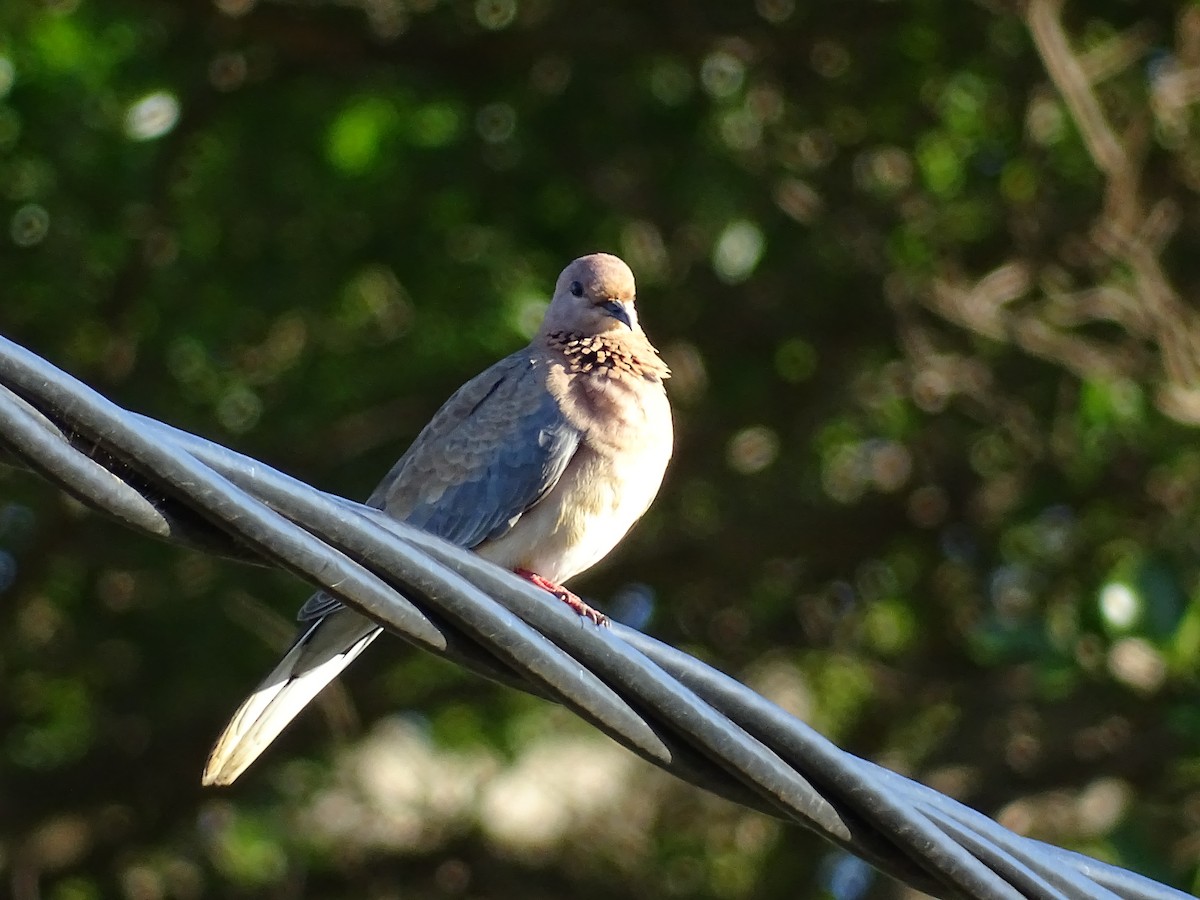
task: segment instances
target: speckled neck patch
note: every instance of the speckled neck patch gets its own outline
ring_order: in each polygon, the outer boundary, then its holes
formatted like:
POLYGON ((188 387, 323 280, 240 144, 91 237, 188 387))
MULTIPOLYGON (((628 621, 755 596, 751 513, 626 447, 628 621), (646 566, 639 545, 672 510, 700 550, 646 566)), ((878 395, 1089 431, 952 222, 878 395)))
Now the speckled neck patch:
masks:
POLYGON ((606 336, 585 336, 569 332, 560 331, 547 334, 547 343, 550 348, 562 354, 566 361, 568 371, 574 373, 603 372, 607 374, 646 378, 650 380, 664 380, 671 374, 669 369, 649 344, 643 341, 641 347, 631 346, 629 341, 615 340, 606 336))

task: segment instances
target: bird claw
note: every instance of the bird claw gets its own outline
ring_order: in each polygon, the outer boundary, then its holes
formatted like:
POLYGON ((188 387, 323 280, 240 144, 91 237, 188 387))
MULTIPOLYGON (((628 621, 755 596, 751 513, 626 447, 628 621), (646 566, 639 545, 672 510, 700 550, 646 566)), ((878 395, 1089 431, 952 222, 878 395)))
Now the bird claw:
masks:
POLYGON ((588 619, 598 627, 609 626, 609 618, 583 601, 580 597, 571 591, 527 569, 515 569, 515 573, 540 588, 552 594, 583 618, 588 619))
POLYGON ((606 627, 610 624, 608 616, 590 606, 574 593, 560 586, 558 591, 551 591, 579 615, 591 621, 598 627, 606 627))

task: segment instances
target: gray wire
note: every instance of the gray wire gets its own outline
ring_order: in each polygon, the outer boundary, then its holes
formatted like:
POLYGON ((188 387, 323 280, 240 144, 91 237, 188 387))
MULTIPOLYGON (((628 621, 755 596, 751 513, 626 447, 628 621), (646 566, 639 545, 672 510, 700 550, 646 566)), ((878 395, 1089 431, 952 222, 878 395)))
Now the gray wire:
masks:
POLYGON ((479 674, 563 704, 642 757, 700 787, 766 813, 800 823, 912 887, 940 897, 1164 900, 1189 896, 1117 867, 1016 835, 985 816, 933 790, 843 751, 755 692, 688 655, 625 626, 598 629, 519 579, 473 555, 390 519, 377 510, 328 495, 232 450, 122 409, 25 349, 0 337, 0 441, 10 456, 94 507, 147 534, 239 559, 270 563, 295 573, 419 647, 460 663, 479 674))

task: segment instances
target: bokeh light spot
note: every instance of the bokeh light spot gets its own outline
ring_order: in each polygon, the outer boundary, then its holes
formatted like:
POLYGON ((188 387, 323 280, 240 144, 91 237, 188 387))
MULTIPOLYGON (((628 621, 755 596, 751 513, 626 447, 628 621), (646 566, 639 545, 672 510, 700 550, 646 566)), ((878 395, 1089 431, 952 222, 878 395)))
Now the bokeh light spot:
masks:
POLYGON ((12 586, 16 579, 18 568, 17 562, 11 554, 4 550, 0 550, 0 593, 4 593, 12 586))
POLYGON ((642 629, 649 623, 656 605, 656 594, 651 586, 641 583, 630 583, 619 589, 609 602, 608 609, 613 618, 622 623, 636 629, 642 629))
POLYGON ((795 0, 756 0, 755 6, 758 13, 763 19, 775 25, 782 24, 794 14, 795 8, 795 0))
POLYGON ((0 98, 6 96, 15 82, 15 67, 10 59, 5 56, 0 56, 0 98))
POLYGON ((341 111, 330 126, 327 138, 327 156, 335 167, 346 173, 360 173, 369 170, 379 158, 385 139, 395 122, 395 111, 388 101, 379 97, 368 97, 354 100, 341 111))
POLYGON ((736 220, 728 225, 718 238, 714 248, 712 262, 715 270, 720 278, 727 283, 738 283, 750 276, 761 259, 765 249, 765 238, 760 228, 755 224, 747 220, 736 220))
POLYGON ((1099 599, 1100 611, 1104 618, 1112 627, 1123 630, 1131 627, 1140 617, 1142 603, 1138 596, 1129 585, 1119 582, 1110 582, 1101 589, 1099 599))
POLYGON ((706 91, 715 98, 720 99, 731 97, 741 89, 745 78, 745 67, 740 59, 727 51, 715 51, 706 57, 701 66, 701 81, 706 91))
POLYGON ((509 140, 515 132, 517 121, 516 112, 510 104, 502 102, 487 104, 478 111, 475 121, 477 131, 482 138, 489 143, 499 143, 509 140))
POLYGON ((1113 646, 1108 655, 1108 667, 1111 674, 1118 680, 1143 693, 1154 693, 1162 686, 1167 674, 1166 663, 1162 656, 1149 642, 1140 638, 1128 637, 1119 641, 1113 646))
POLYGON ((732 469, 742 474, 755 474, 762 471, 771 465, 779 455, 780 442, 775 432, 765 426, 757 425, 740 430, 730 440, 727 451, 727 460, 732 469))
POLYGON ((868 864, 846 852, 839 852, 835 856, 827 857, 822 867, 822 877, 829 895, 838 900, 859 900, 866 895, 875 879, 875 873, 868 864))
POLYGON ((513 323, 519 334, 527 338, 531 338, 537 333, 548 306, 548 301, 539 294, 524 294, 517 299, 513 306, 513 323))
POLYGON ((475 6, 476 19, 483 28, 490 30, 500 30, 510 25, 515 19, 517 15, 517 5, 515 0, 478 0, 475 6))
POLYGON ((48 234, 50 223, 50 217, 48 211, 39 204, 24 204, 14 214, 10 223, 10 234, 13 241, 18 247, 32 247, 42 242, 48 234))
POLYGON ((225 393, 218 402, 216 409, 217 418, 226 429, 233 433, 244 433, 253 427, 259 420, 262 410, 262 401, 255 392, 244 386, 235 386, 225 393))
POLYGON ((784 213, 801 224, 809 224, 820 214, 823 204, 820 196, 814 188, 805 181, 795 178, 785 178, 777 184, 773 193, 773 198, 776 204, 784 213))
POLYGON ((840 77, 849 69, 851 61, 850 53, 843 45, 833 40, 824 39, 818 41, 813 45, 810 56, 810 62, 814 70, 824 78, 833 79, 840 77))
POLYGON ((703 354, 695 344, 685 341, 676 341, 663 348, 662 356, 672 371, 668 391, 673 400, 688 402, 698 399, 707 389, 709 379, 703 354))
POLYGON ((125 132, 130 139, 141 141, 156 139, 166 134, 177 124, 180 113, 180 106, 176 97, 168 91, 156 91, 145 96, 131 104, 125 116, 125 132))
POLYGON ((872 448, 870 456, 871 477, 876 487, 880 490, 886 492, 896 491, 906 484, 912 471, 913 461, 910 453, 904 445, 891 441, 882 441, 872 448))
POLYGON ((775 368, 780 378, 791 383, 800 383, 810 378, 815 373, 817 362, 817 353, 812 344, 802 338, 797 337, 785 341, 777 348, 775 356, 775 368))
POLYGON ((436 148, 448 145, 456 139, 462 130, 463 118, 458 108, 448 103, 431 103, 418 110, 414 116, 414 141, 424 147, 436 148))
POLYGON ((215 0, 214 4, 221 13, 232 18, 235 18, 243 16, 250 12, 256 5, 256 0, 215 0))
POLYGON ((722 116, 720 123, 720 131, 725 144, 734 150, 745 152, 753 150, 759 147, 762 141, 762 124, 760 119, 749 110, 745 109, 734 109, 722 116))

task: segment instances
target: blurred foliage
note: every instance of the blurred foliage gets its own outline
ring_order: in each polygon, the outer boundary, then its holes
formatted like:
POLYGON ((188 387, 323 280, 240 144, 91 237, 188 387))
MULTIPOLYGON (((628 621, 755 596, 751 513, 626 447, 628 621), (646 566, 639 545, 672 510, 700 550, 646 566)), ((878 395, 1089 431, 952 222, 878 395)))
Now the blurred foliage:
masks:
MULTIPOLYGON (((8 0, 0 6, 0 329, 125 405, 235 446, 327 489, 363 497, 454 386, 527 339, 561 265, 596 248, 624 254, 639 277, 642 319, 675 371, 678 453, 659 502, 610 562, 578 585, 595 603, 738 674, 851 750, 932 783, 1023 832, 1109 859, 1194 892, 1200 889, 1200 538, 1200 401, 1200 203, 1200 4, 1096 0, 1059 9, 1050 0, 634 3, 617 0, 8 0)), ((211 739, 287 638, 305 589, 292 579, 153 544, 109 525, 22 472, 0 471, 0 884, 15 900, 176 897, 896 897, 901 890, 803 833, 670 782, 556 709, 381 643, 231 791, 201 791, 197 778, 211 739)))

